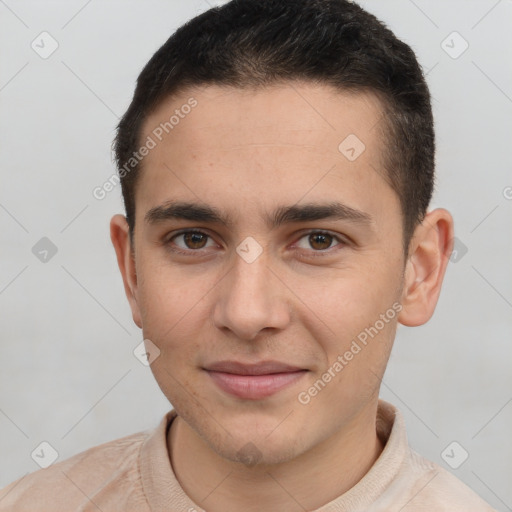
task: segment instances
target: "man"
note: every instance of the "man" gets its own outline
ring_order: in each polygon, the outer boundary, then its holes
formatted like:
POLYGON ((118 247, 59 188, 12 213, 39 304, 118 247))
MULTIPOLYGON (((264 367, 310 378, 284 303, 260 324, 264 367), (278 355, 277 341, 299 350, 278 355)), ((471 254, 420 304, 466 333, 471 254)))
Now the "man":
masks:
POLYGON ((119 124, 115 147, 126 212, 111 219, 111 235, 134 321, 142 330, 153 375, 173 407, 157 428, 97 446, 12 483, 0 493, 0 510, 205 511, 491 511, 491 507, 447 471, 409 449, 402 416, 394 406, 379 399, 379 390, 398 325, 417 326, 429 321, 435 309, 452 246, 453 221, 446 209, 427 211, 433 189, 435 144, 429 91, 412 50, 358 5, 344 0, 237 0, 202 14, 178 30, 152 57, 139 77, 132 103, 119 124))

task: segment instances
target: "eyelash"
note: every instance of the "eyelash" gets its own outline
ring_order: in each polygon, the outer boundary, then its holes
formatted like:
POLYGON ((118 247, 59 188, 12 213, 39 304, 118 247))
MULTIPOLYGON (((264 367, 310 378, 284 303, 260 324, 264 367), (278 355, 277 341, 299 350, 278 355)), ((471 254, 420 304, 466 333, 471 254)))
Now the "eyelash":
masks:
MULTIPOLYGON (((171 244, 174 239, 182 235, 189 234, 200 234, 212 239, 212 238, 209 234, 199 230, 189 229, 187 230, 183 230, 175 233, 165 241, 165 245, 168 246, 171 251, 175 253, 187 256, 191 256, 195 253, 200 253, 201 249, 193 250, 195 249, 184 250, 179 248, 171 247, 171 244)), ((348 242, 342 238, 328 231, 320 230, 311 230, 302 234, 298 240, 299 241, 312 234, 327 235, 333 238, 333 241, 337 241, 339 245, 344 246, 348 245, 348 242)), ((336 248, 336 244, 335 246, 322 250, 316 250, 312 249, 311 257, 322 257, 327 254, 331 254, 330 250, 336 248)))

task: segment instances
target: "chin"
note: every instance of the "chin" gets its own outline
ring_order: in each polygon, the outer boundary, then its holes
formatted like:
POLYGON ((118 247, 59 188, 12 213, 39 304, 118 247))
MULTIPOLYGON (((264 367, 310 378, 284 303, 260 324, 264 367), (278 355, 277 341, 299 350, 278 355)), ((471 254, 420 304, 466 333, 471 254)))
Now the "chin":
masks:
POLYGON ((283 431, 280 436, 276 435, 274 431, 273 436, 257 434, 251 435, 250 428, 242 435, 235 435, 231 436, 227 435, 221 439, 205 439, 210 448, 223 458, 230 461, 242 464, 246 467, 263 467, 270 466, 287 462, 295 458, 303 452, 300 446, 300 442, 296 435, 283 431))

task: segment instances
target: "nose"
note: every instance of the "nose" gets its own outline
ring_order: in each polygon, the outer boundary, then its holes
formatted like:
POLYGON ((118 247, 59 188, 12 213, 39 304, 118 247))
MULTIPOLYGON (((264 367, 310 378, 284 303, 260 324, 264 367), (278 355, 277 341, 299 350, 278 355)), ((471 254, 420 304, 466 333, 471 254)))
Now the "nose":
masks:
POLYGON ((216 297, 213 316, 214 324, 218 329, 231 331, 238 339, 253 340, 264 330, 282 330, 289 324, 291 317, 288 289, 278 276, 276 271, 269 267, 268 260, 265 252, 250 264, 237 254, 235 255, 233 266, 219 283, 216 288, 216 297))

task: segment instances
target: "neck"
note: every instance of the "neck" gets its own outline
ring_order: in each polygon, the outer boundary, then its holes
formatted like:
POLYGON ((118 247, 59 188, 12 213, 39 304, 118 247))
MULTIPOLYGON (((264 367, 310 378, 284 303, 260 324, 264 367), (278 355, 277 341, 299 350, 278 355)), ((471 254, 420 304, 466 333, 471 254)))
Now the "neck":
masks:
POLYGON ((257 511, 284 512, 299 510, 314 510, 337 498, 357 484, 373 465, 383 450, 383 445, 376 433, 375 423, 377 402, 337 433, 296 458, 280 464, 249 467, 227 460, 216 453, 178 415, 172 423, 168 435, 168 447, 174 472, 185 493, 197 504, 211 512, 257 511))

